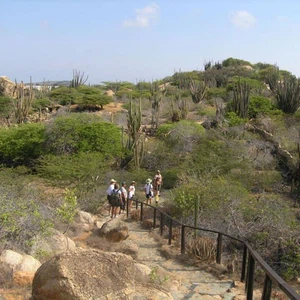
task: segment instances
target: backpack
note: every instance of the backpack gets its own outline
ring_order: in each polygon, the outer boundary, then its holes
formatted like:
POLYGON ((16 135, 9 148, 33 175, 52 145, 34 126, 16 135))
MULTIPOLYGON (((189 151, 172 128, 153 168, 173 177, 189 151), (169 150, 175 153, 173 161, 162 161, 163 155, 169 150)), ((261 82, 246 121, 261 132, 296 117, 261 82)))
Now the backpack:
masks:
POLYGON ((120 205, 120 199, 119 190, 117 189, 113 189, 115 190, 112 190, 110 197, 110 201, 112 206, 115 206, 120 205))

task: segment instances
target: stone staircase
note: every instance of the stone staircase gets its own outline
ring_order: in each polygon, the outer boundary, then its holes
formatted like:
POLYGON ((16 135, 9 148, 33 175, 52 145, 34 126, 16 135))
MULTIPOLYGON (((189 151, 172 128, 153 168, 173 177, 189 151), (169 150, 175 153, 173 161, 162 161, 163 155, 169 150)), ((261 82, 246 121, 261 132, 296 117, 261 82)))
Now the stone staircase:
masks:
MULTIPOLYGON (((159 239, 158 234, 142 227, 141 223, 126 219, 126 215, 121 215, 122 218, 126 223, 129 229, 129 235, 128 239, 137 244, 139 248, 137 260, 151 268, 152 271, 150 277, 153 282, 168 290, 172 295, 174 299, 224 299, 228 300, 233 299, 246 299, 242 283, 238 283, 231 279, 220 279, 211 273, 203 270, 197 266, 187 262, 183 262, 165 253, 162 247, 162 243, 159 239)), ((176 249, 178 253, 180 251, 176 249)), ((173 247, 167 246, 164 247, 173 247)))

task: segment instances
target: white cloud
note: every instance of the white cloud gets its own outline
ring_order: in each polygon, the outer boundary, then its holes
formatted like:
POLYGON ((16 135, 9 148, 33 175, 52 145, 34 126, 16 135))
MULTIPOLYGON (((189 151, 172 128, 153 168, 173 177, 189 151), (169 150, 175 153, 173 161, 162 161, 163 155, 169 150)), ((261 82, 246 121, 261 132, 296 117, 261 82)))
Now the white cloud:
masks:
POLYGON ((239 28, 246 29, 253 27, 256 23, 256 18, 250 13, 246 11, 235 11, 230 14, 230 22, 239 28))
POLYGON ((154 3, 143 8, 135 10, 135 16, 134 18, 129 20, 125 20, 123 24, 126 27, 148 27, 151 25, 155 24, 155 23, 158 18, 159 11, 159 7, 158 5, 154 3))

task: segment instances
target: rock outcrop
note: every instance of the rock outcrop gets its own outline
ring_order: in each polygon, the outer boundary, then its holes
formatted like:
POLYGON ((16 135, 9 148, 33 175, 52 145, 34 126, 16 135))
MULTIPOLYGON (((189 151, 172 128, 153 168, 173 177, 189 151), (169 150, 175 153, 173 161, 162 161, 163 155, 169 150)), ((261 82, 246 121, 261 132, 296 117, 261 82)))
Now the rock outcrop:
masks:
POLYGON ((27 286, 31 285, 34 275, 36 271, 41 265, 41 263, 33 257, 29 255, 25 255, 15 252, 11 250, 6 250, 2 252, 0 258, 1 266, 6 269, 9 270, 12 278, 6 278, 6 280, 12 280, 15 285, 22 286, 27 286))
POLYGON ((119 242, 125 240, 128 236, 128 226, 123 221, 118 218, 115 218, 103 224, 101 228, 97 230, 97 234, 102 237, 105 237, 108 241, 113 242, 119 242))
POLYGON ((95 250, 78 248, 74 251, 68 251, 54 257, 42 265, 35 274, 32 287, 32 295, 31 300, 52 299, 60 300, 61 299, 67 300, 106 299, 151 299, 173 299, 169 293, 150 284, 150 268, 136 263, 131 257, 120 253, 111 252, 111 253, 95 250))
POLYGON ((0 76, 0 96, 1 94, 3 95, 12 98, 17 98, 18 93, 22 88, 25 92, 25 96, 29 94, 29 87, 26 86, 22 83, 17 84, 11 81, 8 77, 4 76, 0 76))
POLYGON ((30 252, 31 255, 36 255, 37 253, 41 253, 41 252, 50 257, 63 252, 67 250, 73 250, 77 247, 76 246, 74 241, 67 237, 59 231, 54 229, 51 230, 51 235, 44 237, 46 236, 37 236, 35 240, 30 252))

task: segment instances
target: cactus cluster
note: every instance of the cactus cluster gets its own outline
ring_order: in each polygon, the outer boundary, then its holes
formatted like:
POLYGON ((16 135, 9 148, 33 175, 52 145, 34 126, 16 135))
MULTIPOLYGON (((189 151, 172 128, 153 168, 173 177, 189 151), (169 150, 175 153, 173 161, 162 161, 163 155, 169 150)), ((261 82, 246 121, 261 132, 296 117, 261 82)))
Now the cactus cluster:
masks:
POLYGON ((233 91, 233 109, 234 111, 239 117, 244 118, 248 117, 249 106, 250 88, 249 84, 245 81, 241 81, 239 78, 239 81, 234 84, 233 91))
POLYGON ((191 94, 193 102, 197 104, 201 102, 205 97, 207 92, 207 86, 205 82, 196 82, 195 80, 191 79, 190 78, 189 90, 191 94))
POLYGON ((16 119, 18 124, 24 123, 27 119, 29 114, 32 107, 32 102, 34 98, 34 94, 31 77, 30 79, 30 83, 29 88, 26 88, 23 82, 22 81, 19 85, 15 80, 15 90, 14 92, 17 98, 12 100, 14 111, 15 117, 16 119))
POLYGON ((166 90, 161 90, 156 82, 154 83, 152 83, 150 87, 150 100, 152 104, 152 120, 151 122, 152 128, 158 128, 159 123, 159 119, 160 107, 161 103, 165 96, 166 92, 166 90))

